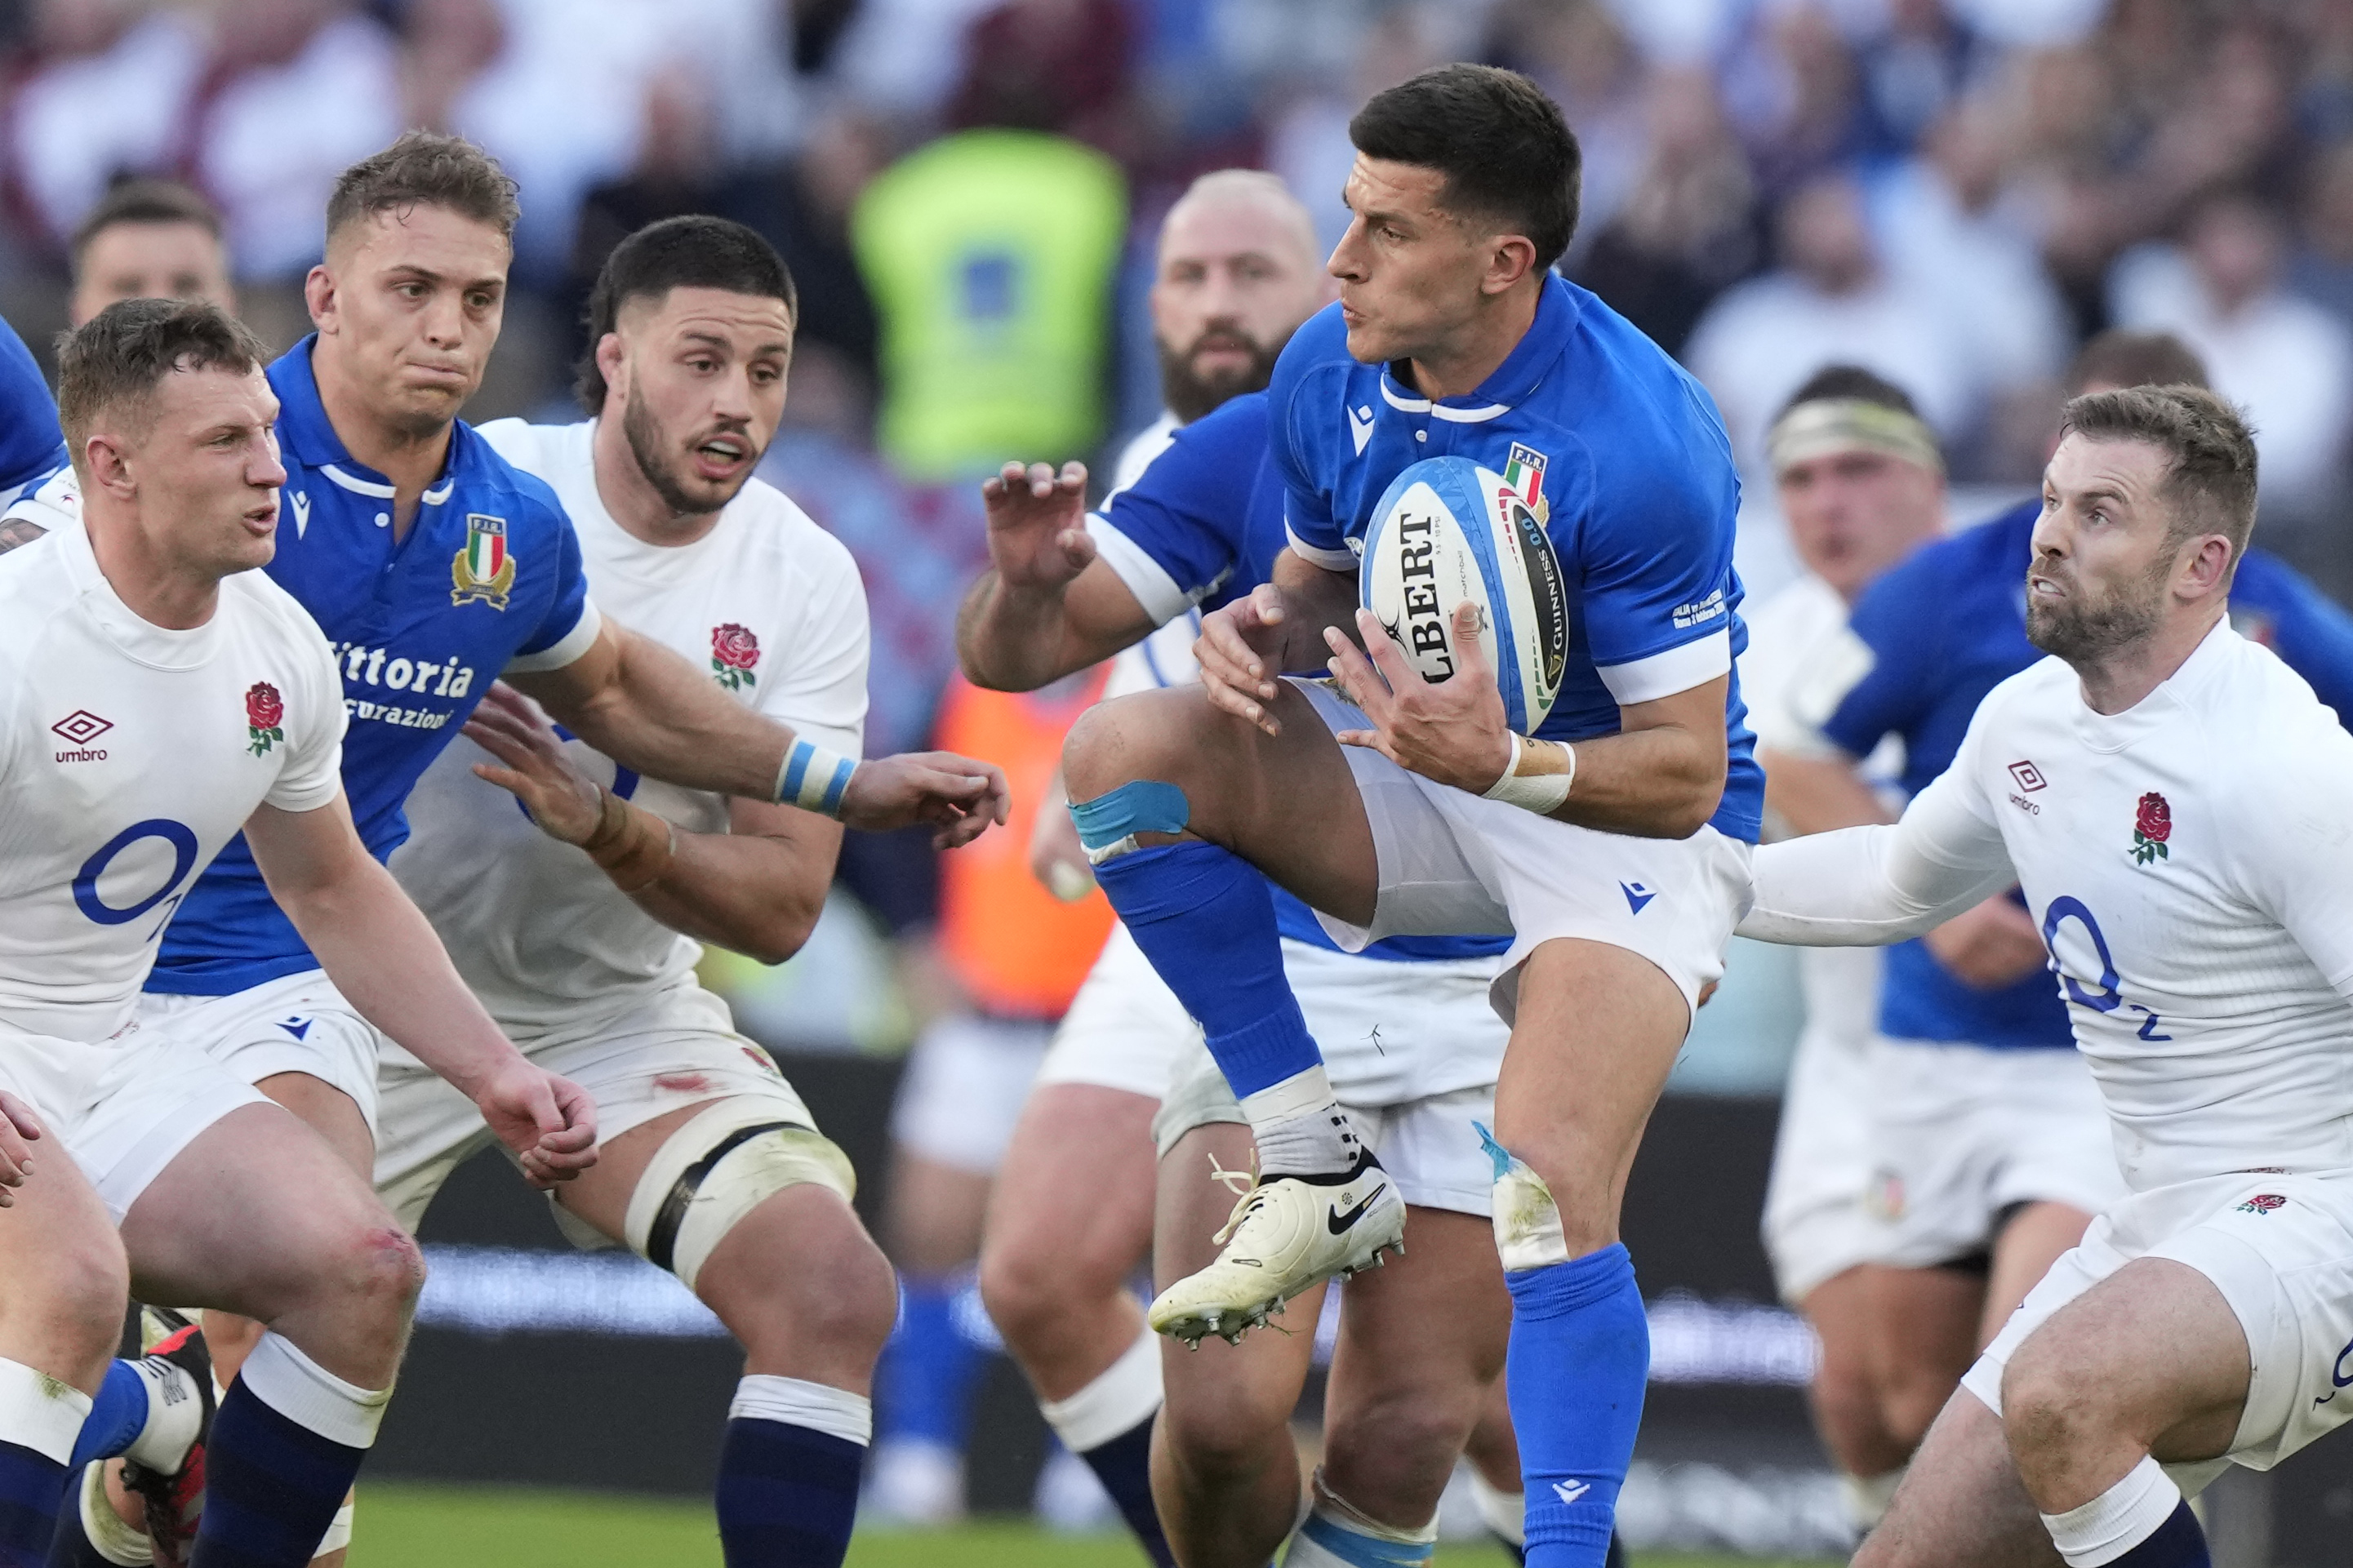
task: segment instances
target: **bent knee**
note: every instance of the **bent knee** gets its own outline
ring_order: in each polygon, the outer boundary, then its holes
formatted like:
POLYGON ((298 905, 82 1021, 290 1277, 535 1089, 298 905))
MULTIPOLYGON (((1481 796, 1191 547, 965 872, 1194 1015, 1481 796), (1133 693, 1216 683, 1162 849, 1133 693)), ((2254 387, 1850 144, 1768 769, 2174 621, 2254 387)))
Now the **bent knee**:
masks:
POLYGON ((41 1268, 23 1270, 10 1294, 27 1310, 24 1316, 48 1323, 60 1342, 70 1342, 77 1351, 102 1359, 111 1354, 119 1339, 130 1292, 129 1267, 121 1244, 111 1230, 45 1249, 41 1268))
POLYGON ((990 1321, 1008 1342, 1018 1346, 1054 1339, 1073 1321, 1109 1306, 1125 1289, 1124 1271, 1083 1257, 1056 1256, 1046 1238, 1018 1234, 988 1237, 979 1262, 978 1287, 990 1321))
POLYGON ((895 1326, 898 1308, 897 1278, 887 1258, 838 1194, 821 1194, 838 1207, 838 1225, 812 1227, 805 1212, 808 1197, 823 1191, 805 1185, 774 1195, 728 1236, 698 1279, 698 1292, 745 1345, 789 1345, 871 1365, 895 1326))
POLYGON ((1226 1385, 1215 1390, 1194 1390, 1192 1398, 1172 1384, 1158 1419, 1168 1451, 1185 1471, 1199 1478, 1252 1474, 1268 1465, 1270 1455, 1293 1443, 1287 1421, 1290 1408, 1275 1409, 1253 1390, 1226 1385))
POLYGON ((410 1235, 387 1215, 378 1223, 356 1228, 337 1244, 335 1255, 324 1275, 338 1295, 405 1319, 413 1309, 426 1278, 426 1265, 419 1246, 410 1235))
POLYGON ((2001 1381, 2002 1424, 2013 1448, 2072 1447, 2109 1426, 2112 1413, 2102 1406, 2096 1380, 2071 1371, 2051 1353, 2035 1353, 2031 1340, 2008 1363, 2001 1381))
POLYGON ((1208 711, 1190 690, 1141 692, 1095 704, 1080 714, 1066 738, 1062 762, 1071 800, 1085 801, 1125 783, 1142 779, 1181 782, 1188 766, 1203 755, 1199 716, 1208 711))

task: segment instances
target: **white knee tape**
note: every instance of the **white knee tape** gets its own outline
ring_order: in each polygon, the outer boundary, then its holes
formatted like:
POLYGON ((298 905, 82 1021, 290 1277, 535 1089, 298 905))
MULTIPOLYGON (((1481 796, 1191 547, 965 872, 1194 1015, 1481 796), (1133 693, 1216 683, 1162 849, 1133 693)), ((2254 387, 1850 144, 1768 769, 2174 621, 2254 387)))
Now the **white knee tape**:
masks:
POLYGON ((1567 1261, 1570 1258, 1556 1202, 1543 1178, 1519 1158, 1510 1157, 1508 1168, 1495 1179, 1493 1188, 1493 1225, 1503 1268, 1507 1272, 1533 1269, 1567 1261))
POLYGON ((817 1184, 850 1199, 856 1188, 855 1173, 845 1153, 805 1122, 806 1112, 797 1103, 738 1095, 713 1105, 678 1129, 650 1161, 631 1198, 624 1229, 629 1247, 692 1288, 701 1268, 727 1233, 767 1197, 796 1184, 817 1184))
POLYGON ((348 1497, 340 1507, 313 1554, 314 1559, 347 1548, 353 1540, 355 1501, 348 1497))

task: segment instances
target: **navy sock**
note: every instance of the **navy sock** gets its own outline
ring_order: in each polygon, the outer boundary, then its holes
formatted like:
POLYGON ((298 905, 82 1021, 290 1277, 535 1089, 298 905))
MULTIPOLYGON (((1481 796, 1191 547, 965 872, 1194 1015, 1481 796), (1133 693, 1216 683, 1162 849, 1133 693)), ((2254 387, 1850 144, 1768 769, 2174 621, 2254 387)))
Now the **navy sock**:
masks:
POLYGON ((91 1544, 83 1527, 77 1488, 69 1483, 62 1502, 56 1531, 45 1563, 47 1568, 118 1568, 91 1544))
POLYGON ((1149 1458, 1155 1416, 1145 1419, 1128 1431, 1079 1455, 1102 1483, 1135 1537, 1157 1568, 1175 1568, 1175 1562, 1158 1520, 1151 1489, 1149 1458))
POLYGON ((220 1404, 206 1453, 206 1505, 191 1559, 192 1568, 301 1568, 309 1563, 353 1483, 367 1449, 338 1444, 267 1405, 240 1376, 220 1404))
POLYGON ((1581 1258, 1506 1275, 1514 1307, 1506 1372, 1511 1409, 1520 1445, 1526 1497, 1526 1560, 1532 1568, 1601 1568, 1610 1549, 1615 1503, 1630 1464, 1641 1416, 1649 1364, 1648 1324, 1630 1257, 1620 1244, 1581 1258))
POLYGON ((839 1568, 849 1549, 856 1512, 865 1448, 843 1437, 775 1420, 738 1415, 728 1422, 721 1457, 716 1491, 716 1512, 726 1568, 839 1568))
POLYGON ((37 1449, 0 1440, 0 1568, 40 1568, 47 1559, 57 1527, 59 1507, 73 1471, 37 1449))
POLYGON ((102 1385, 77 1439, 69 1468, 78 1475, 83 1464, 118 1455, 136 1441, 145 1426, 151 1406, 145 1381, 130 1362, 117 1359, 109 1365, 102 1385))
POLYGON ((958 1329, 955 1321, 955 1302, 965 1278, 909 1275, 902 1275, 901 1317, 877 1368, 874 1406, 878 1441, 915 1438, 960 1451, 966 1446, 972 1388, 982 1365, 978 1349, 958 1329))
POLYGON ((2111 1568, 2212 1568, 2208 1542, 2189 1502, 2185 1498, 2155 1532, 2122 1555, 2112 1560, 2111 1568))
POLYGON ((1208 1047, 1238 1099, 1319 1066, 1322 1059, 1284 974, 1272 890, 1261 873, 1230 851, 1206 842, 1189 840, 1122 853, 1096 867, 1097 879, 1135 941, 1189 1014, 1203 1025, 1208 1047))

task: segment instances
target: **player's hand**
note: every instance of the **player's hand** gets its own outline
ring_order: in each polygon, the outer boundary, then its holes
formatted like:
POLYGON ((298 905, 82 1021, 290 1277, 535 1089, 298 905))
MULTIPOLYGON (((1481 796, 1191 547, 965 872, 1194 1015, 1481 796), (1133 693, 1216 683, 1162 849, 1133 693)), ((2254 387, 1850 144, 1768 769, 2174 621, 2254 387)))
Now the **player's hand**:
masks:
POLYGON ((1948 973, 1973 988, 1991 990, 2007 986, 2049 966, 2049 955, 2031 915, 2005 894, 1988 900, 1927 932, 1923 940, 1931 953, 1948 973))
POLYGON ((1200 669, 1201 681, 1213 706, 1250 722, 1271 736, 1281 731, 1269 709, 1281 689, 1282 658, 1291 629, 1284 594, 1272 584, 1261 584, 1248 595, 1205 616, 1193 650, 1200 669))
POLYGON ((1376 728, 1338 732, 1341 744, 1372 748, 1416 773, 1477 794, 1493 785, 1511 763, 1512 748, 1498 684, 1479 647, 1477 606, 1466 601, 1455 610, 1451 629, 1456 661, 1455 675, 1439 685, 1424 680, 1369 609, 1357 611, 1357 627, 1366 646, 1360 650, 1335 627, 1324 632, 1332 655, 1328 667, 1343 695, 1365 711, 1376 728))
POLYGON ((842 796, 840 818, 846 826, 866 831, 888 831, 921 823, 933 825, 934 847, 951 849, 970 843, 993 825, 1002 826, 1009 817, 1009 791, 1003 771, 994 764, 943 752, 899 754, 859 763, 842 796))
POLYGON ((565 843, 578 845, 591 837, 601 820, 602 793, 574 763, 552 724, 529 700, 502 681, 492 684, 462 731, 504 765, 474 764, 475 774, 514 794, 533 821, 543 831, 565 843))
POLYGON ((1095 558, 1096 547, 1084 527, 1087 469, 1078 462, 1066 463, 1058 475, 1049 465, 1010 462, 983 484, 988 550, 999 581, 1011 587, 1056 589, 1071 582, 1095 558))
POLYGON ((1034 878, 1060 900, 1076 903, 1097 887, 1091 862, 1087 858, 1075 824, 1067 808, 1067 796, 1058 772, 1048 796, 1040 801, 1029 846, 1029 865, 1034 878))
POLYGON ((23 1185, 32 1173, 32 1161, 29 1144, 44 1136, 44 1128, 29 1106, 21 1099, 5 1091, 0 1091, 0 1209, 14 1205, 13 1189, 23 1185))
POLYGON ((575 1083, 534 1066, 518 1054, 475 1089, 474 1101, 493 1134, 517 1156, 526 1179, 542 1190, 575 1177, 596 1163, 596 1111, 592 1097, 575 1083))

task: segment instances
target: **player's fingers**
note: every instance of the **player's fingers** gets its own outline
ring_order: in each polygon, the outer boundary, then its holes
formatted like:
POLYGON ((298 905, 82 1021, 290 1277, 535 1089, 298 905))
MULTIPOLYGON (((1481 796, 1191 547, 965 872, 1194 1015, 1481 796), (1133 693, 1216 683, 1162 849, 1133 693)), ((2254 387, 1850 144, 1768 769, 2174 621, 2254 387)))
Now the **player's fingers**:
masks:
POLYGON ((1052 495, 1055 486, 1055 471, 1043 462, 1029 465, 1027 475, 1030 494, 1037 499, 1043 500, 1052 495))
POLYGON ((1377 723, 1382 722, 1395 701, 1388 685, 1373 663, 1336 628, 1326 628, 1325 638, 1332 654, 1326 664, 1350 700, 1377 723))
POLYGON ((1074 575, 1092 562, 1098 554, 1098 548, 1092 537, 1082 528, 1066 530, 1057 537, 1057 543, 1063 552, 1064 562, 1074 575))
POLYGON ((1060 488, 1068 492, 1084 493, 1089 470, 1083 463, 1073 460, 1065 463, 1060 471, 1058 481, 1060 488))
POLYGON ((1356 613, 1358 630, 1364 640, 1363 656, 1377 669, 1388 692, 1400 693, 1425 684, 1419 673, 1401 651, 1377 617, 1368 610, 1360 609, 1356 613))
POLYGON ((1248 689, 1219 679, 1212 679, 1205 666, 1202 684, 1210 703, 1222 711, 1249 722, 1271 736, 1280 735, 1280 725, 1263 704, 1250 695, 1248 689))
POLYGON ((16 1095, 6 1091, 0 1091, 0 1119, 9 1124, 26 1140, 37 1140, 45 1135, 46 1130, 42 1121, 27 1102, 16 1095))
POLYGON ((1487 683, 1494 679, 1479 637, 1481 615, 1475 603, 1466 600, 1457 606, 1451 618, 1451 645, 1458 668, 1472 686, 1487 683))
POLYGON ((475 763, 471 769, 475 775, 528 801, 536 790, 534 784, 522 774, 507 768, 485 763, 475 763))

